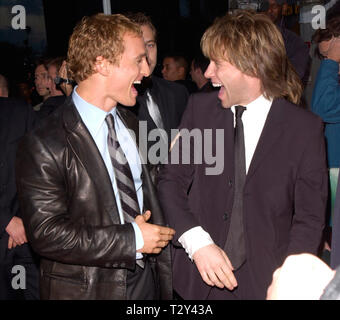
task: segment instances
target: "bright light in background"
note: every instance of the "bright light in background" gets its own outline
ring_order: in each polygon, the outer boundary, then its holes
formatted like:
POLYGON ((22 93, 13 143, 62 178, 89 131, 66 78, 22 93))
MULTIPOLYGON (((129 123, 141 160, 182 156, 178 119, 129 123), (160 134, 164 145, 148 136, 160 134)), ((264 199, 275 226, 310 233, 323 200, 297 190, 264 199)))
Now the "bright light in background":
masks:
POLYGON ((22 47, 26 47, 26 40, 28 40, 27 46, 31 46, 34 53, 43 53, 46 48, 46 32, 43 7, 42 0, 23 0, 19 1, 7 0, 1 0, 0 9, 0 42, 8 42, 17 46, 22 47), (22 16, 22 10, 16 10, 22 6, 26 15, 25 22, 26 29, 16 28, 12 26, 23 25, 22 16), (15 6, 15 10, 12 11, 15 6))

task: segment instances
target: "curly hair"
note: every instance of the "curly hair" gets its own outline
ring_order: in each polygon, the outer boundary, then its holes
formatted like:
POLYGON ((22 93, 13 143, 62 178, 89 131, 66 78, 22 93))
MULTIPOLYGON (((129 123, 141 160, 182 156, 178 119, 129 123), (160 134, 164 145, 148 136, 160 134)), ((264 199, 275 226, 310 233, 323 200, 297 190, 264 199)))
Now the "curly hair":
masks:
POLYGON ((124 51, 124 45, 123 38, 126 33, 133 34, 142 38, 142 33, 139 26, 124 16, 119 14, 111 15, 97 14, 90 17, 84 17, 77 25, 74 29, 69 41, 69 45, 67 57, 67 61, 70 74, 70 77, 78 83, 86 79, 94 73, 94 65, 97 57, 101 56, 113 64, 117 64, 124 51))
POLYGON ((302 90, 302 84, 300 79, 287 57, 284 42, 280 31, 270 19, 266 15, 247 10, 237 10, 232 13, 216 19, 214 23, 205 32, 201 40, 201 44, 202 50, 205 56, 212 60, 226 60, 245 74, 250 76, 259 78, 261 82, 263 95, 267 98, 285 98, 297 105, 300 101, 302 90))

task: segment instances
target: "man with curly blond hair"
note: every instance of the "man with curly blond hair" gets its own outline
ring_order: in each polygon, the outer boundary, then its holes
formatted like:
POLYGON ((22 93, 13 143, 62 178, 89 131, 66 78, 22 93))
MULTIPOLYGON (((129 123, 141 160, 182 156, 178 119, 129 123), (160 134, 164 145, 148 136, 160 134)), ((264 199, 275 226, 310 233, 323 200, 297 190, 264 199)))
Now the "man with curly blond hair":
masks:
POLYGON ((70 97, 53 113, 42 121, 39 127, 23 140, 18 150, 17 165, 17 181, 20 202, 23 209, 23 218, 32 247, 41 257, 41 299, 170 299, 172 295, 169 251, 166 247, 175 230, 166 227, 147 166, 138 149, 138 122, 133 114, 117 105, 133 106, 136 102, 137 91, 134 85, 150 74, 142 33, 137 25, 122 15, 110 15, 98 14, 91 17, 85 17, 75 28, 70 38, 67 61, 71 77, 78 83, 70 97))

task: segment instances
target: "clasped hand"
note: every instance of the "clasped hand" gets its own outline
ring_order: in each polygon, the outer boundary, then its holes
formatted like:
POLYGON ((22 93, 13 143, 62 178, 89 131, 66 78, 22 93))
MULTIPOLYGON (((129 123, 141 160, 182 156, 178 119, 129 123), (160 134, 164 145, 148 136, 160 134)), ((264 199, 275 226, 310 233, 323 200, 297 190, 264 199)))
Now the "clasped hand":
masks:
POLYGON ((147 222, 151 216, 151 211, 147 211, 142 215, 140 215, 135 218, 135 221, 140 229, 142 233, 144 244, 143 248, 137 250, 137 252, 151 254, 156 254, 160 253, 162 249, 166 246, 173 237, 175 233, 174 229, 153 224, 147 222))

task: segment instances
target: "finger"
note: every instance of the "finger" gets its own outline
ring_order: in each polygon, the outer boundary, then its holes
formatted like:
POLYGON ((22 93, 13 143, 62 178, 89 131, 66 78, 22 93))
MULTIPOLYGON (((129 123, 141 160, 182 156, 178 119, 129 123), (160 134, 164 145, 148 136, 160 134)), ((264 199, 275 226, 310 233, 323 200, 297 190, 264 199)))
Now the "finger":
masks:
POLYGON ((223 283, 224 287, 228 288, 230 290, 234 289, 234 287, 227 276, 222 269, 222 267, 215 271, 215 273, 220 282, 223 283))
POLYGON ((161 241, 163 240, 157 242, 157 246, 158 248, 162 248, 166 246, 169 242, 170 241, 161 241))
POLYGON ((172 237, 175 233, 175 230, 171 228, 165 227, 160 227, 160 232, 161 234, 172 235, 172 237))
POLYGON ((171 235, 163 235, 165 234, 161 235, 163 234, 159 235, 159 241, 168 241, 172 240, 173 236, 171 235))
POLYGON ((15 248, 18 244, 13 240, 12 248, 15 248))
POLYGON ((224 285, 217 277, 214 270, 211 270, 207 272, 207 275, 212 283, 216 286, 223 289, 224 285))
POLYGON ((12 237, 9 237, 8 242, 8 249, 12 249, 13 245, 13 241, 12 237))
POLYGON ((151 212, 152 211, 148 210, 144 212, 142 216, 143 217, 145 222, 149 220, 151 216, 151 212))
POLYGON ((230 282, 231 287, 226 286, 228 287, 227 288, 231 290, 238 286, 238 285, 237 281, 233 272, 228 266, 224 265, 222 265, 221 268, 222 271, 228 280, 229 284, 230 282))
POLYGON ((214 284, 209 278, 206 273, 207 272, 200 272, 202 278, 204 282, 210 286, 214 286, 214 284))
POLYGON ((222 254, 225 260, 228 265, 228 267, 232 270, 234 270, 234 267, 233 267, 231 262, 225 252, 221 249, 222 254))
POLYGON ((160 248, 154 248, 152 251, 153 254, 157 254, 161 252, 162 249, 160 248))

